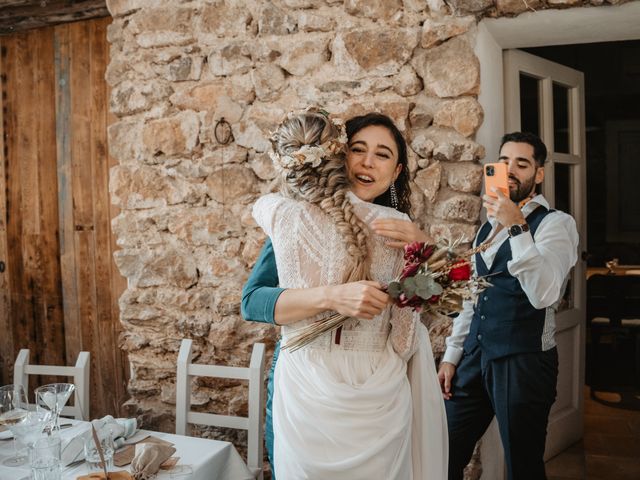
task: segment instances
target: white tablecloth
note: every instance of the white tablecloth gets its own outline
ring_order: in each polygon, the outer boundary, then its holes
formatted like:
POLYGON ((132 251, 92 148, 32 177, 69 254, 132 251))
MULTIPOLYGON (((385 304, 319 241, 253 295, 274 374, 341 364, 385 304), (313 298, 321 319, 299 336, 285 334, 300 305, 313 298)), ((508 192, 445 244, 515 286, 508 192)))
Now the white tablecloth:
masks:
MULTIPOLYGON (((176 449, 174 456, 180 457, 178 465, 189 465, 194 473, 183 480, 250 480, 255 478, 232 444, 227 442, 149 431, 141 431, 172 443, 176 449)), ((30 476, 30 469, 28 464, 20 467, 7 467, 0 464, 0 480, 28 480, 30 476)), ((87 430, 90 424, 86 422, 73 422, 75 426, 60 431, 63 442, 87 430)), ((79 476, 89 473, 84 463, 71 468, 63 469, 63 480, 74 480, 79 476)), ((13 442, 0 440, 0 462, 13 454, 13 442)), ((156 480, 170 480, 169 471, 161 471, 156 480)), ((115 471, 121 468, 114 467, 115 471)))

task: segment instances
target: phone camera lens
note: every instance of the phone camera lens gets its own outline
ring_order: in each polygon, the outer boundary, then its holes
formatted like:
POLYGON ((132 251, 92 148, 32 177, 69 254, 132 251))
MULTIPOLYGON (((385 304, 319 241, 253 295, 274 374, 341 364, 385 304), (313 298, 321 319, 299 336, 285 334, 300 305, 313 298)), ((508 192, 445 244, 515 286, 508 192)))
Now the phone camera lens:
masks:
POLYGON ((489 176, 494 176, 494 167, 492 166, 487 166, 486 169, 486 175, 489 176))

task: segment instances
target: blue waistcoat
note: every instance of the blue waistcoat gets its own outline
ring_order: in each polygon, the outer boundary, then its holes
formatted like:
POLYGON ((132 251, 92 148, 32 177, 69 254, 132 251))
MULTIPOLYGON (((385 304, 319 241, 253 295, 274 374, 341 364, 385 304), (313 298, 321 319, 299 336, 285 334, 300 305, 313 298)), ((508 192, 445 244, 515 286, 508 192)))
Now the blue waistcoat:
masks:
MULTIPOLYGON (((480 253, 475 254, 476 271, 479 276, 487 276, 491 285, 478 296, 475 307, 469 334, 464 343, 464 351, 470 351, 479 344, 482 351, 483 363, 492 360, 517 353, 542 351, 542 338, 546 309, 535 309, 529 301, 518 280, 509 273, 506 263, 513 258, 509 240, 505 240, 497 252, 491 268, 488 268, 480 253)), ((552 211, 540 206, 526 217, 532 237, 540 223, 552 211)), ((492 229, 491 225, 487 222, 482 227, 476 241, 477 246, 485 241, 492 229)))

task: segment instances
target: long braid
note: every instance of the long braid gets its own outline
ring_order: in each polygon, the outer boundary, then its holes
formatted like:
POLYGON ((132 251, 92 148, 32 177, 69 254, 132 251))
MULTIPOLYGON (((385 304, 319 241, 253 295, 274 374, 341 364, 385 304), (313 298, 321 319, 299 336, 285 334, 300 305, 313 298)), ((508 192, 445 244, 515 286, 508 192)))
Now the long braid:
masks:
MULTIPOLYGON (((345 275, 344 282, 370 279, 367 240, 367 226, 355 215, 352 203, 347 195, 350 185, 347 175, 344 154, 337 154, 324 159, 316 168, 306 164, 298 168, 285 170, 282 176, 282 193, 291 198, 306 201, 317 206, 332 219, 345 242, 347 251, 352 262, 345 275)), ((276 151, 281 154, 286 154, 296 150, 306 144, 320 144, 338 135, 335 128, 324 115, 313 113, 306 113, 287 118, 275 135, 276 151)))

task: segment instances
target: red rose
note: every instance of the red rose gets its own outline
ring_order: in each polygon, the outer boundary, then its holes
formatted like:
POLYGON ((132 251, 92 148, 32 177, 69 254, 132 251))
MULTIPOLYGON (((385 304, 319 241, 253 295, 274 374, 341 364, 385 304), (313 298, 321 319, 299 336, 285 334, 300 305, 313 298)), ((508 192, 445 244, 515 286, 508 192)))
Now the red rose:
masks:
POLYGON ((468 281, 471 277, 471 265, 466 261, 462 260, 462 261, 456 263, 454 267, 449 271, 449 278, 453 281, 468 281))

